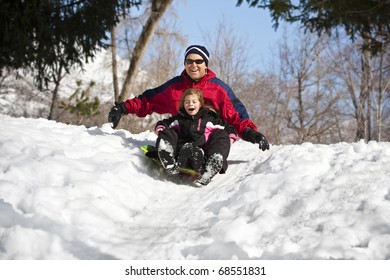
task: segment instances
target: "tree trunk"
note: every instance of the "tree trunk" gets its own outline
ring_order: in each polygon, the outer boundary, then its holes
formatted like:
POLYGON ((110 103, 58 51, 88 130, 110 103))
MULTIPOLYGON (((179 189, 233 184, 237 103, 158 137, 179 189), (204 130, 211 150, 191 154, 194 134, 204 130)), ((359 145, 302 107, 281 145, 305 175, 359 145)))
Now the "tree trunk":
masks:
POLYGON ((132 84, 136 76, 142 57, 153 34, 157 26, 159 21, 173 0, 153 0, 152 2, 151 13, 143 29, 139 39, 136 44, 134 50, 130 63, 126 78, 123 85, 118 101, 122 101, 126 100, 129 96, 131 89, 132 84))
POLYGON ((384 60, 385 52, 382 51, 380 54, 379 70, 378 91, 378 102, 377 100, 378 106, 376 119, 377 127, 377 141, 382 141, 382 132, 383 126, 382 122, 383 112, 383 105, 384 95, 386 91, 387 91, 390 84, 390 78, 385 77, 384 71, 384 60))
POLYGON ((57 74, 56 72, 57 77, 53 80, 55 80, 55 87, 53 91, 52 100, 50 109, 48 117, 48 120, 53 120, 53 117, 54 111, 57 106, 58 96, 58 92, 61 81, 63 77, 62 76, 62 71, 63 67, 62 64, 60 64, 58 70, 57 74))
POLYGON ((365 54, 367 62, 367 76, 366 74, 367 82, 367 132, 366 141, 368 142, 372 140, 372 90, 372 86, 373 82, 372 75, 372 56, 370 51, 368 51, 365 54))
POLYGON ((368 142, 370 140, 369 129, 370 121, 369 123, 370 115, 369 117, 370 112, 370 108, 368 108, 370 104, 368 101, 370 88, 370 70, 371 72, 370 65, 370 54, 368 50, 364 50, 361 57, 362 69, 361 83, 359 100, 358 101, 358 105, 356 113, 357 119, 357 134, 356 136, 357 140, 364 139, 365 142, 368 142))
POLYGON ((117 101, 119 97, 118 75, 117 62, 116 55, 117 57, 116 50, 116 40, 115 27, 113 26, 111 30, 111 41, 112 61, 112 68, 113 78, 114 96, 114 100, 117 101))

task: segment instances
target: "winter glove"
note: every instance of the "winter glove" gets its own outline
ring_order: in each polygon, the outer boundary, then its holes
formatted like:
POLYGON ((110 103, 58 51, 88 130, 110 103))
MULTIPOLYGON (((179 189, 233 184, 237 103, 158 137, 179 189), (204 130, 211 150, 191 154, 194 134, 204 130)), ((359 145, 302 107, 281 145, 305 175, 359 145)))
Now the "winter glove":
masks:
POLYGON ((119 122, 121 118, 124 114, 128 114, 127 109, 124 102, 119 103, 115 102, 115 106, 113 106, 108 116, 108 122, 114 123, 113 124, 113 128, 115 129, 119 123, 119 122))
POLYGON ((265 136, 259 132, 256 131, 252 129, 248 128, 249 129, 245 129, 242 133, 242 136, 243 140, 253 143, 259 143, 259 149, 263 150, 261 151, 269 150, 269 144, 265 136))

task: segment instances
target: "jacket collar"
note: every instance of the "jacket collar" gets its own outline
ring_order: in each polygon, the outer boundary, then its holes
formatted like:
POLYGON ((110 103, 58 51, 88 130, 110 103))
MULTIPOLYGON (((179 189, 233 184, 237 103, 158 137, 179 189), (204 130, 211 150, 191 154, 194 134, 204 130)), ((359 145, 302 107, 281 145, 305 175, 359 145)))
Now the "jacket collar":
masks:
POLYGON ((217 76, 216 75, 210 68, 207 68, 207 73, 198 81, 196 81, 192 80, 185 70, 182 71, 181 75, 188 86, 188 87, 192 87, 197 88, 201 87, 209 80, 217 76))
POLYGON ((180 108, 179 110, 179 114, 184 117, 188 118, 192 118, 196 119, 200 117, 203 117, 209 112, 211 111, 204 107, 201 107, 199 111, 196 115, 192 116, 188 115, 188 114, 184 108, 180 108))

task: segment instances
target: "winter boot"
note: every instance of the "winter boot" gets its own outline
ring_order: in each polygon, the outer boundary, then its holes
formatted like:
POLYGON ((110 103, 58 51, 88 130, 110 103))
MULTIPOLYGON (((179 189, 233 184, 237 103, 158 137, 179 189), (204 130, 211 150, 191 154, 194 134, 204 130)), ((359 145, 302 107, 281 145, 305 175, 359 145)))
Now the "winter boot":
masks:
POLYGON ((205 160, 204 155, 204 153, 202 149, 198 147, 194 147, 192 154, 192 155, 190 158, 190 164, 191 168, 199 173, 202 173, 205 160))
POLYGON ((161 140, 158 147, 158 155, 162 165, 165 169, 169 176, 170 175, 175 175, 179 174, 178 166, 177 165, 174 156, 174 150, 172 146, 169 142, 162 140, 161 140))
POLYGON ((190 168, 198 172, 199 173, 201 173, 204 162, 204 153, 202 149, 193 145, 192 143, 187 143, 185 144, 184 144, 179 153, 178 158, 178 166, 181 168, 190 168))
POLYGON ((189 158, 191 157, 192 153, 193 147, 192 143, 185 143, 180 150, 178 155, 177 162, 179 167, 182 168, 188 168, 189 166, 189 158))
POLYGON ((223 165, 223 157, 220 153, 215 153, 210 156, 207 160, 205 167, 205 171, 204 172, 197 181, 198 183, 203 185, 207 185, 215 175, 219 173, 223 165))

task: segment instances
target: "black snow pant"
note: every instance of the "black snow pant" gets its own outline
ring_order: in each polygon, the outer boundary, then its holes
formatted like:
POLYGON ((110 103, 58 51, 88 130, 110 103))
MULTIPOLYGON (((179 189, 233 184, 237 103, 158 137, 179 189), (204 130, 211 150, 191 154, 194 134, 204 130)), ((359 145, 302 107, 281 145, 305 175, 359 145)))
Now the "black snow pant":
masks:
MULTIPOLYGON (((213 154, 221 154, 223 159, 223 164, 220 173, 225 173, 228 167, 227 159, 230 151, 230 139, 228 133, 224 130, 218 129, 213 131, 210 135, 208 140, 204 145, 199 148, 203 149, 206 160, 213 154)), ((177 131, 173 129, 165 129, 159 132, 159 136, 156 143, 156 146, 159 150, 161 147, 165 148, 166 144, 159 143, 163 140, 164 143, 168 143, 170 144, 168 148, 169 150, 172 149, 169 154, 173 157, 169 160, 169 164, 174 163, 177 159, 181 149, 182 145, 179 145, 179 139, 177 131)))

